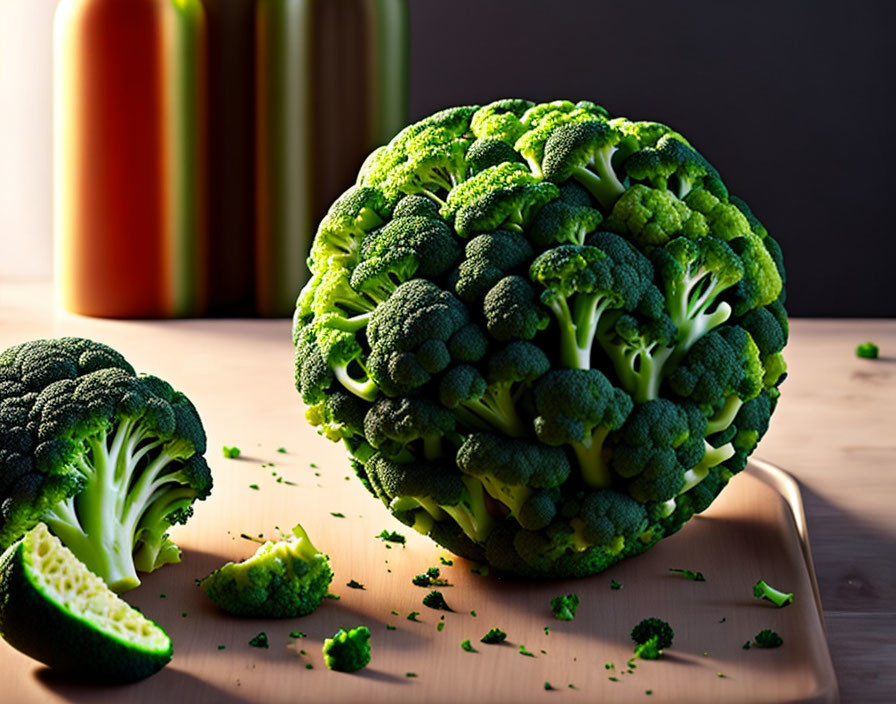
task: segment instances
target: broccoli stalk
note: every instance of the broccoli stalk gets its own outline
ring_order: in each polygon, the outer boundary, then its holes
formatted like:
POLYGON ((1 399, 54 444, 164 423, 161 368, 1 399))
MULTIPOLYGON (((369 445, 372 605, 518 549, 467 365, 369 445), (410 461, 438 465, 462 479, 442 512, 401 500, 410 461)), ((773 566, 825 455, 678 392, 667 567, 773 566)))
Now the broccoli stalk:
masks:
POLYGON ((794 593, 786 593, 772 587, 763 580, 759 580, 754 586, 753 591, 754 598, 765 599, 769 601, 779 608, 788 605, 793 602, 794 593))

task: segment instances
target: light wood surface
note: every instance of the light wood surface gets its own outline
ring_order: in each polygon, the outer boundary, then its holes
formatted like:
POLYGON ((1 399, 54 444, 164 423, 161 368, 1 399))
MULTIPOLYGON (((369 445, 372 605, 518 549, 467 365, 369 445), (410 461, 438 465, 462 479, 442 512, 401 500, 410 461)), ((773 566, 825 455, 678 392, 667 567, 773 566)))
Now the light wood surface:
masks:
MULTIPOLYGON (((708 525, 739 525, 731 517, 755 511, 765 518, 739 524, 784 527, 788 532, 768 536, 774 544, 798 552, 795 525, 766 517, 788 515, 778 494, 748 475, 739 476, 708 514, 643 557, 587 580, 527 588, 469 574, 469 564, 459 560, 445 572, 455 586, 443 590, 457 613, 446 615, 445 631, 436 632, 437 615, 418 604, 424 591, 411 586, 408 578, 448 554, 402 527, 351 478, 342 451, 307 428, 292 383, 292 354, 287 321, 111 321, 81 318, 56 311, 47 285, 0 284, 0 348, 34 337, 83 335, 117 347, 135 366, 166 378, 196 401, 207 428, 217 490, 174 537, 185 548, 184 563, 151 574, 128 598, 159 620, 173 634, 176 659, 163 673, 135 687, 102 691, 65 684, 13 650, 0 645, 0 670, 7 674, 3 701, 140 701, 144 692, 190 695, 197 701, 269 701, 267 697, 311 701, 322 691, 332 701, 379 697, 438 700, 466 693, 480 701, 503 701, 507 692, 524 691, 534 697, 576 694, 538 690, 545 680, 565 689, 571 681, 587 699, 635 700, 651 687, 654 699, 673 701, 679 677, 701 701, 781 701, 824 690, 823 667, 796 668, 793 661, 819 664, 811 639, 776 652, 742 651, 739 645, 763 626, 778 628, 786 640, 797 622, 810 625, 809 612, 766 610, 747 595, 732 592, 705 603, 733 572, 710 567, 708 525), (333 556, 339 601, 328 601, 310 618, 279 623, 244 621, 221 617, 191 583, 225 560, 248 556, 256 545, 237 537, 241 532, 271 536, 301 520, 320 548, 333 556), (650 613, 678 621, 674 659, 644 664, 617 684, 608 681, 603 662, 625 663, 629 622, 644 605, 650 613), (352 677, 324 671, 319 648, 329 629, 362 623, 372 626, 376 659, 364 674, 352 677), (460 639, 478 637, 494 624, 506 629, 515 647, 523 643, 539 657, 526 659, 511 648, 481 647, 475 656, 459 650, 460 639), (568 587, 583 596, 582 616, 570 625, 549 621, 543 601, 568 587), (390 549, 371 537, 384 528, 399 528, 410 538, 406 549, 390 549), (710 581, 696 584, 668 576, 666 567, 701 569, 710 581), (263 627, 272 639, 270 651, 252 650, 246 642, 263 627), (288 632, 297 628, 309 634, 292 647, 309 651, 306 658, 286 648, 288 632), (218 455, 221 444, 241 446, 245 457, 227 461, 218 455), (363 592, 343 587, 351 577, 368 586, 363 592), (422 624, 409 623, 404 617, 411 610, 421 611, 422 624), (624 583, 619 592, 608 590, 611 576, 624 583), (739 637, 715 640, 726 627, 739 637), (684 610, 677 613, 668 606, 678 596, 684 610), (418 670, 417 679, 404 678, 405 670, 418 670), (297 485, 277 483, 274 472, 297 485)), ((891 663, 896 657, 896 565, 896 513, 892 509, 896 479, 896 321, 794 321, 787 355, 791 370, 772 428, 756 454, 789 470, 800 482, 834 664, 843 701, 892 701, 896 682, 891 663), (854 358, 854 346, 867 338, 879 343, 884 358, 875 362, 854 358)), ((748 569, 775 583, 782 562, 762 563, 777 551, 757 550, 757 533, 739 530, 730 538, 753 546, 750 559, 729 548, 730 570, 748 569)), ((797 588, 800 594, 812 593, 807 581, 797 588)))

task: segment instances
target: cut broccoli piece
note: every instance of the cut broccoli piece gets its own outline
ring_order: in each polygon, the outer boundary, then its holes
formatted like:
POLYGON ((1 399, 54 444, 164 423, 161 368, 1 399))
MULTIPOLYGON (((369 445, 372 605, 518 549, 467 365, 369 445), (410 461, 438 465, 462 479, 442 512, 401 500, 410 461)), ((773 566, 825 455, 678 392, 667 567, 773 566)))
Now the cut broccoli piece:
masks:
POLYGON ((674 635, 673 629, 663 620, 652 617, 643 620, 634 627, 631 633, 631 637, 634 642, 639 645, 645 644, 652 638, 657 637, 656 646, 661 650, 671 647, 674 635))
POLYGON ((763 629, 753 638, 753 643, 756 647, 763 648, 777 648, 783 644, 783 640, 778 633, 770 629, 763 629))
POLYGON ((875 359, 879 358, 879 347, 874 343, 869 341, 858 345, 856 349, 856 356, 860 358, 875 359))
POLYGON ((370 631, 367 626, 358 626, 347 631, 341 628, 331 637, 324 640, 322 651, 325 663, 328 669, 346 672, 353 672, 363 668, 370 662, 371 656, 370 631))
POLYGON ((506 639, 507 634, 502 630, 498 628, 492 628, 479 640, 482 642, 488 644, 498 644, 503 643, 506 639))
POLYGON ((577 594, 571 593, 570 594, 562 595, 552 598, 550 603, 552 615, 555 619, 569 621, 574 620, 579 603, 579 598, 577 594))
POLYGON ((755 598, 768 600, 779 608, 789 605, 793 602, 794 593, 786 593, 776 589, 767 584, 764 580, 760 580, 753 586, 753 594, 755 598))

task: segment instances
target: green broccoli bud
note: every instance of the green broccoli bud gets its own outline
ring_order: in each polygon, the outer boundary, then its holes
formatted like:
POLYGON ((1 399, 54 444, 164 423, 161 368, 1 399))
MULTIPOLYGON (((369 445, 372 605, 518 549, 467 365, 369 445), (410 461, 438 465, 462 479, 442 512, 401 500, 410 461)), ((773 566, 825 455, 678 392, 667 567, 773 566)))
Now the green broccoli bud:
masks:
POLYGON ((366 626, 360 626, 347 631, 341 628, 330 638, 325 639, 322 648, 323 655, 326 666, 331 670, 346 672, 353 672, 363 668, 370 662, 371 656, 370 631, 366 626))
POLYGON ((866 342, 858 345, 856 349, 856 356, 860 358, 877 359, 879 355, 879 348, 874 342, 866 342))
POLYGON ((562 595, 552 598, 550 604, 553 617, 559 620, 572 621, 575 617, 577 608, 579 604, 579 597, 573 593, 562 595))

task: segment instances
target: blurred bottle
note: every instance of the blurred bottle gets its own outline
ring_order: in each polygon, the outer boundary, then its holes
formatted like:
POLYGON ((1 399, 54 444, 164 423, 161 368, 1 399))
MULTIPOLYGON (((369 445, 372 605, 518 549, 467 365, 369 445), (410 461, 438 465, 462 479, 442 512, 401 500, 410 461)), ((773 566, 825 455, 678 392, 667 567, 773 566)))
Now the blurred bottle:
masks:
POLYGON ((208 302, 210 315, 239 316, 251 315, 254 309, 254 204, 255 135, 254 42, 255 0, 202 0, 207 15, 209 56, 209 197, 211 206, 209 210, 208 302))
POLYGON ((160 317, 198 315, 204 311, 205 272, 206 190, 205 142, 206 40, 205 16, 199 0, 62 0, 56 11, 54 46, 54 110, 56 277, 63 306, 76 313, 112 317, 160 317))
POLYGON ((333 200, 352 183, 365 156, 374 148, 388 141, 407 121, 407 0, 256 0, 256 308, 263 316, 291 315, 299 290, 308 276, 305 261, 316 226, 333 200))

